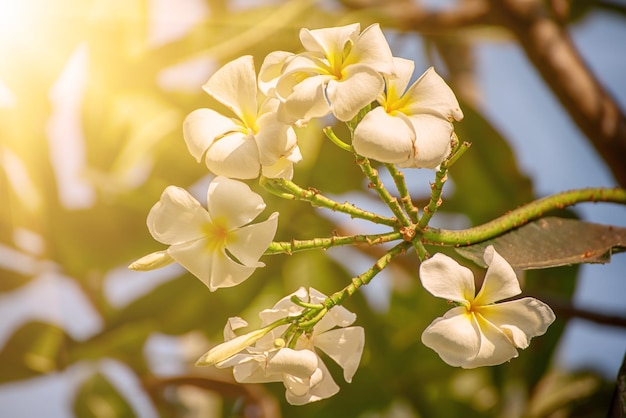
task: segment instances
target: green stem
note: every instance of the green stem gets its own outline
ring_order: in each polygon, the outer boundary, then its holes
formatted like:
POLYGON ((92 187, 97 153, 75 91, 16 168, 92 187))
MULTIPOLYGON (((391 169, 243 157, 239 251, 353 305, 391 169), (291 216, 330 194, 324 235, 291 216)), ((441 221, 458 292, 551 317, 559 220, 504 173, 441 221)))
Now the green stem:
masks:
POLYGON ((417 224, 417 227, 420 231, 425 229, 435 213, 441 205, 442 201, 441 197, 444 185, 447 180, 447 174, 449 167, 453 165, 469 148, 472 145, 468 142, 458 143, 458 140, 455 134, 455 141, 457 144, 447 159, 442 162, 439 169, 436 174, 434 183, 431 183, 431 197, 428 205, 424 209, 422 217, 417 224))
POLYGON ((485 224, 471 228, 457 231, 434 228, 425 228, 422 233, 422 243, 445 246, 466 246, 490 239, 523 225, 542 216, 549 211, 563 208, 584 202, 608 202, 626 204, 626 189, 588 188, 563 192, 531 202, 485 224))
POLYGON ((372 167, 368 159, 365 157, 355 154, 357 164, 361 167, 361 169, 370 181, 370 187, 374 188, 383 202, 390 208, 392 212, 401 223, 404 226, 411 226, 412 222, 403 211, 396 198, 392 196, 385 188, 378 175, 378 171, 372 167))
POLYGON ((411 246, 410 242, 403 241, 388 251, 385 255, 378 259, 376 263, 368 270, 360 275, 353 278, 351 283, 343 289, 334 293, 323 301, 324 306, 329 310, 334 306, 342 304, 345 299, 353 294, 361 287, 368 284, 373 278, 385 268, 394 257, 405 253, 407 249, 411 246))
POLYGON ((318 190, 310 188, 304 189, 289 180, 278 178, 265 178, 259 183, 271 192, 277 194, 277 189, 281 189, 288 193, 281 196, 288 199, 301 200, 310 202, 313 206, 324 207, 333 211, 345 213, 354 218, 358 218, 368 220, 374 223, 386 225, 392 227, 398 227, 398 221, 393 218, 384 217, 374 213, 360 209, 348 202, 343 203, 339 203, 321 194, 318 190))
POLYGON ((434 183, 431 183, 431 197, 428 205, 424 207, 423 214, 417 225, 418 229, 424 229, 427 225, 439 207, 442 203, 441 197, 444 183, 447 181, 447 165, 442 163, 439 170, 437 171, 434 183))
POLYGON ((424 245, 420 239, 415 239, 411 242, 418 255, 418 257, 420 261, 421 262, 425 260, 430 257, 430 256, 424 245))
POLYGON ((346 151, 351 152, 352 152, 352 147, 346 143, 336 136, 336 135, 332 129, 333 128, 329 126, 325 128, 324 127, 323 131, 326 136, 336 145, 340 148, 346 151))
POLYGON ((310 319, 303 321, 298 322, 298 327, 302 329, 307 331, 309 330, 318 322, 325 316, 328 311, 328 307, 323 307, 322 309, 316 310, 311 311, 311 312, 315 312, 315 315, 310 319))
POLYGON ((403 239, 403 235, 399 232, 392 232, 388 233, 365 235, 359 235, 343 236, 339 237, 335 236, 328 238, 316 238, 309 240, 294 240, 287 242, 272 242, 264 254, 266 255, 281 254, 281 253, 290 254, 301 251, 316 249, 327 249, 333 247, 359 244, 364 243, 371 246, 401 239, 403 239))
POLYGON ((385 166, 389 172, 393 179, 398 190, 400 197, 400 201, 402 204, 405 211, 409 216, 412 222, 412 223, 416 224, 418 222, 419 214, 419 210, 414 205, 408 190, 403 172, 397 169, 396 165, 389 163, 384 163, 385 166))

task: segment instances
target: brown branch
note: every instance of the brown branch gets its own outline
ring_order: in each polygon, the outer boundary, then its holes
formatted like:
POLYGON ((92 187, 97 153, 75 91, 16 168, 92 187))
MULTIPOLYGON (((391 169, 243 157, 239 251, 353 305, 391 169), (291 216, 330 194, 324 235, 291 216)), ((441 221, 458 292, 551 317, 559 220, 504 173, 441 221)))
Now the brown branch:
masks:
POLYGON ((224 397, 233 399, 242 398, 245 405, 244 412, 244 417, 273 418, 279 418, 281 414, 280 408, 276 399, 269 394, 261 385, 249 384, 240 384, 232 380, 226 380, 216 376, 202 376, 195 374, 191 375, 186 375, 160 378, 152 376, 144 380, 144 386, 150 395, 155 397, 155 392, 163 389, 169 386, 192 386, 217 393, 224 397))
POLYGON ((397 25, 397 29, 416 31, 426 34, 443 34, 466 27, 471 27, 490 23, 488 5, 483 1, 467 1, 462 3, 456 8, 447 10, 433 11, 427 9, 412 0, 398 0, 394 1, 382 0, 343 0, 342 3, 347 7, 354 9, 366 9, 379 18, 384 15, 397 25))
POLYGON ((496 14, 503 26, 512 32, 547 84, 581 130, 588 138, 605 161, 620 185, 626 188, 626 116, 596 79, 579 54, 565 28, 559 25, 551 18, 538 0, 491 0, 492 11, 496 14))

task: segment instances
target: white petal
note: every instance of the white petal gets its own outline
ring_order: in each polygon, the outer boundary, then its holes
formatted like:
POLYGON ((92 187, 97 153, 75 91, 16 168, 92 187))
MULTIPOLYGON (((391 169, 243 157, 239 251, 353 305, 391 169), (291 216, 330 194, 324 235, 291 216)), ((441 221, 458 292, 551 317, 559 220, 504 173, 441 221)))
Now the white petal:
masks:
POLYGON ((273 240, 277 229, 278 216, 278 212, 273 212, 266 221, 250 225, 245 226, 236 230, 232 231, 233 239, 226 244, 227 250, 231 252, 242 264, 250 266, 256 265, 258 261, 273 240))
POLYGON ((340 59, 343 53, 345 44, 349 41, 355 42, 358 38, 360 27, 358 23, 348 25, 339 27, 326 28, 310 30, 305 28, 300 30, 300 39, 305 49, 310 52, 322 53, 331 59, 340 59))
POLYGON ((302 405, 328 398, 338 393, 339 387, 332 378, 332 376, 322 361, 320 359, 319 363, 319 367, 311 377, 309 384, 309 389, 303 396, 298 396, 288 390, 286 392, 286 401, 292 405, 302 405))
POLYGON ((475 286, 472 272, 467 267, 462 266, 453 259, 442 253, 436 253, 433 257, 421 263, 419 271, 419 276, 422 284, 426 290, 435 296, 449 300, 464 303, 468 303, 474 299, 475 286))
POLYGON ((353 376, 358 368, 361 358, 364 346, 364 329, 361 327, 350 327, 331 330, 320 335, 315 336, 314 341, 314 345, 325 353, 344 369, 344 378, 347 382, 351 382, 353 376))
POLYGON ((236 381, 240 383, 258 383, 279 382, 283 380, 283 376, 279 374, 267 374, 264 368, 264 364, 265 358, 235 365, 233 369, 233 375, 236 381))
POLYGON ((481 315, 477 315, 476 318, 481 331, 481 343, 479 352, 475 358, 461 365, 464 368, 473 368, 478 367, 499 365, 513 358, 518 356, 518 352, 504 332, 489 322, 484 319, 481 315))
POLYGON ((241 179, 249 179, 258 177, 260 170, 260 164, 257 146, 252 136, 239 133, 234 133, 223 137, 214 143, 207 151, 205 161, 208 169, 217 175, 241 179))
POLYGON ((375 100, 383 90, 384 86, 384 81, 381 75, 377 72, 363 65, 353 65, 345 69, 343 78, 340 80, 329 80, 326 92, 328 99, 333 114, 341 121, 348 121, 355 117, 360 110, 375 100))
POLYGON ((298 290, 282 298, 274 305, 272 309, 266 309, 260 312, 259 316, 262 320, 262 325, 265 326, 281 318, 298 315, 303 311, 303 308, 295 304, 291 301, 291 297, 296 296, 299 300, 308 301, 308 292, 306 288, 300 287, 298 290))
POLYGON ((259 354, 253 354, 243 353, 241 354, 237 354, 226 360, 220 363, 216 364, 216 368, 222 368, 233 367, 233 375, 236 381, 240 383, 264 383, 281 381, 282 379, 280 375, 267 375, 264 368, 267 357, 267 353, 259 354))
POLYGON ((454 119, 458 121, 462 119, 463 115, 458 102, 454 94, 450 88, 431 66, 407 91, 405 94, 409 100, 406 110, 407 114, 415 114, 424 113, 437 115, 445 119, 454 119))
POLYGON ((456 307, 447 312, 444 316, 436 319, 429 325, 423 333, 421 339, 424 344, 435 351, 448 364, 454 366, 464 366, 474 360, 479 352, 481 345, 481 332, 477 324, 472 315, 467 314, 465 307, 456 307))
POLYGON ((206 151, 215 140, 222 137, 227 133, 241 131, 242 127, 238 125, 231 119, 218 113, 211 109, 202 108, 191 112, 185 119, 183 123, 183 136, 188 149, 191 154, 199 163, 206 151))
MULTIPOLYGON (((325 75, 317 75, 306 78, 294 86, 292 92, 284 99, 279 108, 278 119, 285 123, 291 124, 300 119, 307 120, 311 118, 326 116, 331 111, 324 93, 324 85, 333 77, 325 75)), ((280 80, 277 88, 280 93, 281 82, 280 80)))
MULTIPOLYGON (((327 331, 336 327, 346 327, 353 324, 356 319, 356 315, 340 305, 332 307, 324 317, 317 323, 313 329, 313 335, 319 335, 327 331)), ((307 302, 315 304, 323 304, 327 297, 327 296, 318 290, 312 287, 309 287, 309 291, 308 300, 304 299, 307 302)))
POLYGON ((513 269, 507 261, 495 251, 494 247, 490 245, 486 249, 484 253, 484 259, 488 267, 482 287, 476 297, 475 302, 478 305, 487 305, 508 298, 515 296, 521 293, 519 282, 513 269))
MULTIPOLYGON (((354 323, 357 315, 349 311, 344 306, 337 305, 330 309, 330 311, 314 326, 313 335, 318 335, 338 326, 341 327, 346 327, 354 323)), ((323 304, 327 296, 313 288, 309 288, 309 302, 315 304, 323 304)))
MULTIPOLYGON (((341 327, 346 327, 352 324, 356 319, 356 314, 349 311, 344 307, 340 305, 338 305, 331 308, 328 312, 315 326, 313 331, 313 335, 318 335, 338 326, 341 327)), ((308 302, 312 304, 323 304, 327 298, 327 296, 311 286, 308 290, 308 302)))
POLYGON ((303 53, 294 56, 287 61, 283 69, 283 73, 276 86, 276 91, 279 98, 284 98, 293 92, 293 87, 306 78, 318 75, 332 75, 328 60, 322 57, 318 54, 312 54, 303 53))
POLYGON ((261 116, 258 121, 259 130, 255 137, 259 152, 260 161, 263 166, 269 166, 275 164, 280 158, 290 154, 293 149, 297 146, 297 140, 295 132, 291 126, 278 121, 276 113, 269 113, 261 116))
POLYGON ((293 166, 294 162, 300 161, 302 158, 298 147, 297 146, 289 156, 285 157, 281 157, 275 164, 267 166, 262 166, 262 173, 264 177, 271 178, 282 178, 290 180, 293 176, 293 166))
POLYGON ((555 319, 555 315, 548 305, 536 299, 528 297, 512 301, 481 307, 480 312, 484 318, 502 330, 516 347, 524 349, 528 346, 531 338, 536 336, 543 335, 555 319))
POLYGON ((216 252, 210 252, 207 238, 176 244, 169 247, 168 251, 171 257, 197 278, 201 280, 205 285, 211 289, 211 279, 214 260, 216 252))
POLYGON ((230 230, 248 224, 253 220, 264 210, 266 206, 261 196, 251 190, 249 186, 245 183, 222 176, 218 176, 213 180, 209 186, 207 196, 208 212, 213 220, 222 219, 226 220, 226 224, 230 230))
POLYGON ((288 348, 284 348, 270 354, 268 359, 266 371, 272 373, 288 374, 300 378, 309 378, 315 371, 318 367, 318 356, 313 352, 309 350, 295 350, 288 348))
MULTIPOLYGON (((297 398, 302 397, 308 394, 311 386, 311 377, 303 378, 290 375, 283 375, 283 382, 286 389, 286 396, 293 396, 297 398)), ((317 370, 313 373, 318 372, 317 377, 321 376, 321 371, 317 370)))
POLYGON ((209 94, 229 108, 250 128, 254 125, 257 113, 257 93, 256 74, 254 64, 253 57, 248 55, 236 59, 226 64, 215 73, 203 87, 209 94))
POLYGON ((413 146, 415 133, 411 124, 407 122, 406 118, 392 116, 386 113, 382 107, 377 107, 365 115, 365 116, 357 126, 354 133, 354 137, 352 145, 357 153, 366 157, 374 159, 381 162, 390 163, 400 163, 409 160, 413 152, 413 146))
POLYGON ((210 223, 210 218, 208 212, 201 206, 199 202, 184 189, 174 186, 168 186, 163 192, 159 201, 151 209, 147 218, 147 226, 152 236, 158 241, 165 244, 174 244, 198 239, 203 236, 202 228, 206 223, 210 223))
POLYGON ((266 95, 271 96, 278 80, 282 74, 283 68, 289 59, 293 57, 293 53, 282 51, 273 51, 266 56, 259 71, 258 82, 259 89, 266 95))
POLYGON ((223 331, 224 341, 228 341, 236 337, 235 330, 241 328, 248 326, 247 321, 240 317, 229 317, 223 331))
POLYGON ((451 151, 451 138, 453 130, 452 124, 447 120, 436 116, 425 114, 411 116, 408 118, 413 126, 415 134, 414 146, 412 158, 405 163, 398 164, 402 167, 423 168, 434 168, 441 164, 451 151))
POLYGON ((218 368, 224 368, 236 366, 241 364, 252 363, 258 363, 265 362, 266 358, 266 354, 252 354, 246 351, 234 355, 214 365, 218 368))
POLYGON ((393 103, 399 100, 404 94, 411 79, 415 66, 414 61, 407 59, 397 57, 393 57, 393 61, 396 73, 396 77, 386 77, 386 91, 385 95, 386 99, 386 103, 393 103))
POLYGON ((209 289, 213 291, 219 288, 232 287, 241 283, 250 277, 258 267, 263 267, 264 263, 257 263, 253 265, 247 266, 242 265, 234 261, 224 253, 219 252, 214 255, 209 285, 209 289))
POLYGON ((344 64, 346 66, 354 64, 364 64, 376 71, 384 74, 391 75, 395 73, 394 65, 391 51, 387 41, 378 24, 373 24, 365 29, 354 44, 344 64))

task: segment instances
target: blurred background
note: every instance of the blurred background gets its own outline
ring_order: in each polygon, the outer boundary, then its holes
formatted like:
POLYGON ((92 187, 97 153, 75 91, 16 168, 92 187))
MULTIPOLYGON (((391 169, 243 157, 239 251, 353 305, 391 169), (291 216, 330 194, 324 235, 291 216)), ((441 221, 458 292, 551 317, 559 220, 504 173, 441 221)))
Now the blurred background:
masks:
MULTIPOLYGON (((298 31, 360 22, 362 28, 379 21, 395 55, 415 60, 417 75, 433 64, 455 90, 466 116, 457 126, 459 137, 473 146, 451 170, 441 209, 433 220, 436 226, 454 229, 480 224, 533 199, 572 188, 624 186, 625 154, 608 157, 592 145, 599 137, 563 98, 563 88, 577 84, 578 78, 564 80, 549 72, 550 59, 538 59, 544 38, 534 43, 527 23, 538 19, 568 43, 619 108, 626 104, 626 3, 622 1, 565 0, 517 2, 537 7, 519 11, 505 5, 516 2, 460 1, 295 0, 291 1, 165 0, 0 0, 0 415, 8 417, 116 417, 120 416, 165 417, 606 417, 626 346, 626 259, 617 253, 609 264, 576 266, 520 272, 524 292, 552 304, 558 318, 545 336, 536 339, 518 358, 498 367, 465 370, 449 367, 419 341, 422 329, 448 309, 446 302, 429 296, 419 285, 416 256, 402 256, 346 304, 366 330, 366 347, 360 367, 351 384, 346 384, 330 360, 326 362, 342 390, 333 398, 299 408, 285 404, 283 384, 235 385, 230 370, 192 367, 197 357, 221 339, 226 318, 238 315, 258 326, 257 313, 300 286, 313 286, 327 295, 345 286, 352 276, 365 271, 385 249, 360 247, 263 257, 266 266, 240 286, 210 294, 203 284, 176 265, 150 273, 129 272, 126 267, 132 260, 163 247, 151 238, 144 223, 148 212, 168 184, 185 187, 203 202, 211 175, 188 154, 182 137, 181 122, 191 110, 214 105, 200 87, 219 66, 242 55, 252 54, 259 68, 264 56, 273 50, 300 51, 298 31)), ((320 131, 326 119, 297 131, 304 160, 296 166, 295 182, 318 189, 340 201, 351 200, 374 210, 381 210, 352 158, 327 141, 320 131)), ((341 234, 387 231, 309 206, 264 195, 269 212, 280 211, 278 240, 303 239, 341 234)), ((588 202, 559 215, 626 227, 625 206, 588 202)), ((405 173, 416 204, 425 205, 434 171, 411 169, 405 173)), ((346 138, 346 129, 337 125, 336 132, 346 138)))

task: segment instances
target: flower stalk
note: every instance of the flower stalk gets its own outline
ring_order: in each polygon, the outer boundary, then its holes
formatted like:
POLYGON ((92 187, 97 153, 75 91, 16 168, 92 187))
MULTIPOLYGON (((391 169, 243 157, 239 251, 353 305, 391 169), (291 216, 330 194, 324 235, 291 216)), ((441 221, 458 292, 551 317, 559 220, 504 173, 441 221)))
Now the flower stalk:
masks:
POLYGON ((358 208, 350 202, 340 203, 335 201, 321 194, 318 190, 310 188, 305 190, 293 182, 283 178, 263 178, 259 183, 271 192, 278 189, 281 189, 288 193, 283 196, 288 199, 307 201, 313 206, 322 207, 338 212, 346 213, 352 217, 367 220, 379 224, 395 227, 399 226, 398 219, 386 217, 358 208))
POLYGON ((332 247, 362 244, 366 244, 370 246, 377 245, 402 239, 402 235, 399 231, 379 234, 342 236, 335 236, 328 238, 316 238, 309 240, 292 240, 288 242, 272 242, 266 251, 264 255, 283 254, 290 254, 302 251, 316 249, 321 249, 325 250, 332 247))
POLYGON ((387 266, 392 259, 401 254, 404 254, 408 248, 412 245, 410 242, 403 241, 392 248, 380 258, 377 261, 372 267, 360 275, 354 277, 349 285, 329 296, 323 303, 328 310, 337 305, 342 305, 346 298, 352 295, 363 286, 368 284, 371 280, 387 266))
POLYGON ((390 209, 403 226, 411 226, 412 222, 403 211, 399 203, 397 198, 393 197, 387 190, 380 179, 377 170, 371 166, 368 158, 355 154, 356 158, 356 162, 359 166, 370 182, 371 187, 375 189, 381 199, 390 209))
POLYGON ((407 187, 403 172, 402 172, 393 164, 385 163, 385 167, 386 167, 393 179, 397 189, 400 197, 400 201, 405 211, 408 215, 413 224, 417 224, 419 217, 419 210, 413 203, 407 187))

